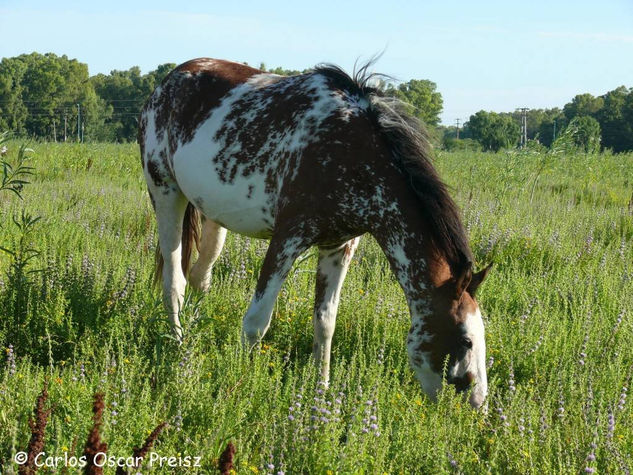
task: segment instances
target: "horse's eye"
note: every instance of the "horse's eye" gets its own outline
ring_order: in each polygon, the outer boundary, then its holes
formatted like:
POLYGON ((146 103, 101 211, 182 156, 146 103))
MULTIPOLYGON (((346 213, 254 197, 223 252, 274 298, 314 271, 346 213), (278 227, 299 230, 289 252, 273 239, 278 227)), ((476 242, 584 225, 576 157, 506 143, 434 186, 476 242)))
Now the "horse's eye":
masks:
POLYGON ((471 349, 472 347, 472 343, 471 339, 467 337, 463 337, 461 341, 462 348, 463 347, 467 349, 471 349))

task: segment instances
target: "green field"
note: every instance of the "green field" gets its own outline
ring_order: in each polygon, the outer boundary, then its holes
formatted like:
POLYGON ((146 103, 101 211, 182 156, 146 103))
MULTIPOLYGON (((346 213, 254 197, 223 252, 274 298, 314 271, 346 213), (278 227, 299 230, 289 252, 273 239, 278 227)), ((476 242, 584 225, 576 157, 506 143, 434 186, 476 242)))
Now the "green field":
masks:
MULTIPOLYGON (((403 295, 376 243, 368 236, 362 241, 344 286, 333 345, 331 386, 326 392, 318 387, 311 358, 312 330, 311 319, 316 255, 309 253, 295 265, 277 303, 271 327, 261 348, 249 355, 239 347, 241 319, 251 297, 267 243, 231 234, 216 266, 210 295, 188 295, 184 315, 187 338, 179 348, 170 337, 159 291, 151 286, 156 230, 135 145, 34 144, 29 164, 36 169, 20 200, 8 191, 0 192, 0 245, 14 253, 0 255, 0 473, 18 473, 13 455, 29 446, 30 422, 37 397, 47 379, 50 408, 44 450, 52 456, 81 455, 92 424, 93 395, 98 391, 106 395, 101 436, 110 455, 128 458, 160 422, 168 422, 152 450, 160 456, 201 456, 201 473, 217 472, 218 458, 229 440, 235 444, 235 471, 241 473, 627 473, 633 470, 633 397, 628 395, 633 371, 633 155, 546 154, 517 152, 495 154, 437 153, 436 164, 462 209, 478 267, 492 260, 496 265, 478 294, 486 322, 490 389, 487 413, 473 411, 448 387, 435 404, 423 397, 408 365, 405 342, 409 318, 403 295), (42 218, 24 230, 11 221, 23 212, 42 218)), ((140 471, 171 473, 172 469, 147 459, 140 471)), ((18 144, 9 142, 8 161, 15 160, 18 144)), ((47 472, 60 473, 62 465, 47 472)))

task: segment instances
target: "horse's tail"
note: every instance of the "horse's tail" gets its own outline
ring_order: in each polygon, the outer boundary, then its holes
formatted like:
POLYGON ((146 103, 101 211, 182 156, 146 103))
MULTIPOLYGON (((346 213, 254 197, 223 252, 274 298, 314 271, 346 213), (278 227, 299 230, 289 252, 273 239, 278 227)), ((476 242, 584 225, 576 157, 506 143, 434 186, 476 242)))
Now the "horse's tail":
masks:
MULTIPOLYGON (((188 203, 184 216, 181 243, 181 265, 183 273, 187 278, 191 265, 191 259, 194 246, 199 252, 200 242, 200 212, 190 203, 188 203)), ((164 263, 164 259, 160 250, 160 244, 158 243, 155 253, 155 263, 154 284, 157 285, 162 281, 162 272, 164 263)))

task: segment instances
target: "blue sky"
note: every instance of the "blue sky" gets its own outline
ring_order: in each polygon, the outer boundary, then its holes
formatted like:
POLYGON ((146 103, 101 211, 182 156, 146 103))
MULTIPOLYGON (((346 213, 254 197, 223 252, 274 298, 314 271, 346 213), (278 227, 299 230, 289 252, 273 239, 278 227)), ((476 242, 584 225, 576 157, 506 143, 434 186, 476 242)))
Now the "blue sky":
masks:
POLYGON ((558 0, 500 1, 492 0, 344 1, 316 0, 308 2, 271 0, 263 1, 136 1, 110 0, 103 2, 64 0, 0 0, 0 58, 32 52, 64 54, 88 64, 92 74, 139 65, 144 73, 165 62, 179 63, 195 57, 206 56, 302 70, 321 62, 333 62, 351 70, 357 57, 362 59, 385 50, 375 69, 405 81, 413 78, 434 80, 444 99, 443 124, 453 124, 458 117, 462 122, 479 110, 511 111, 518 107, 561 107, 576 94, 588 92, 598 96, 621 85, 633 88, 633 0, 558 0))

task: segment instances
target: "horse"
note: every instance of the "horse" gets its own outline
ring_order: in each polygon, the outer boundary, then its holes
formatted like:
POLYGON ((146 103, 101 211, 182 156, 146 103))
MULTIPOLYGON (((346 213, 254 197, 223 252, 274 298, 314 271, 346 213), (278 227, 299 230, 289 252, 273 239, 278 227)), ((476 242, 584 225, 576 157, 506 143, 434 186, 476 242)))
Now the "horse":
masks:
POLYGON ((361 234, 372 234, 386 256, 391 269, 404 292, 412 318, 406 344, 410 364, 424 392, 434 401, 444 379, 465 394, 473 408, 481 407, 487 394, 484 325, 475 294, 491 267, 474 272, 472 255, 458 208, 432 164, 428 138, 420 122, 407 112, 404 104, 371 85, 377 75, 369 72, 372 60, 350 75, 338 66, 323 63, 307 73, 291 76, 270 74, 243 64, 219 59, 198 58, 176 67, 158 86, 143 107, 139 121, 139 140, 143 170, 157 222, 159 238, 156 273, 163 282, 163 300, 175 336, 183 338, 179 315, 187 282, 195 289, 206 291, 210 288, 212 266, 220 254, 228 230, 252 237, 270 240, 251 302, 242 321, 242 342, 254 347, 268 330, 276 298, 295 260, 313 245, 318 247, 313 325, 314 329, 313 353, 322 383, 329 383, 330 353, 341 288, 361 234), (190 266, 194 246, 198 248, 198 260, 190 266))

